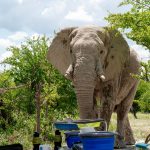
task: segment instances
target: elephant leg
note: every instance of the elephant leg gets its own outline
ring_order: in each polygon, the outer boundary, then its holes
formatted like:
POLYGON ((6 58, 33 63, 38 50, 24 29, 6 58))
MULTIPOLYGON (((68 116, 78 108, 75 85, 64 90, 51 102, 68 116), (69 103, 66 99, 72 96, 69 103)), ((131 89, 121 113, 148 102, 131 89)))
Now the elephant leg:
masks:
POLYGON ((100 128, 100 130, 108 130, 111 117, 114 109, 114 105, 112 104, 107 103, 103 103, 102 106, 103 108, 100 109, 100 118, 104 119, 105 120, 107 124, 107 128, 106 129, 106 124, 105 123, 101 123, 100 128))
POLYGON ((135 140, 133 134, 130 124, 128 116, 126 117, 125 126, 125 141, 127 145, 131 145, 135 144, 135 140))
POLYGON ((93 118, 98 118, 99 116, 99 115, 98 112, 99 114, 98 109, 98 105, 97 98, 98 92, 95 88, 94 90, 93 99, 93 105, 94 115, 95 117, 93 118))
POLYGON ((134 99, 136 88, 137 85, 135 84, 131 89, 128 94, 124 99, 117 107, 117 131, 120 135, 121 138, 118 137, 116 140, 116 144, 120 147, 122 148, 126 146, 124 141, 125 137, 125 129, 127 130, 129 130, 130 133, 128 133, 128 131, 126 133, 130 134, 128 136, 126 139, 131 139, 133 138, 133 134, 130 126, 128 126, 129 124, 128 120, 128 116, 127 116, 130 109, 131 108, 133 99, 134 99), (125 125, 126 123, 126 127, 125 125))
MULTIPOLYGON (((101 102, 100 113, 100 117, 104 119, 106 121, 107 125, 107 131, 109 126, 109 125, 112 113, 113 113, 115 105, 115 98, 113 83, 111 82, 106 82, 108 83, 104 83, 103 86, 102 91, 101 102)), ((100 130, 104 130, 104 124, 101 124, 100 128, 102 129, 100 130)))
POLYGON ((117 109, 117 131, 119 135, 119 136, 116 137, 115 147, 121 148, 125 148, 126 146, 125 141, 124 143, 125 135, 125 121, 127 116, 125 115, 129 112, 128 111, 126 108, 125 110, 123 106, 118 106, 117 109))

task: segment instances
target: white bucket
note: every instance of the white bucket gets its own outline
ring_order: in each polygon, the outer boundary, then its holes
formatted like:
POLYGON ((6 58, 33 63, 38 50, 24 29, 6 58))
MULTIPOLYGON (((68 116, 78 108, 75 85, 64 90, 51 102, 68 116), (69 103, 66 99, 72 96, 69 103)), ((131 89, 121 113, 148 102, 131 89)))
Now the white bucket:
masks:
POLYGON ((49 147, 51 146, 47 144, 43 145, 41 145, 39 146, 39 150, 53 150, 49 147))
POLYGON ((95 129, 92 127, 84 127, 80 129, 80 133, 95 132, 95 129))

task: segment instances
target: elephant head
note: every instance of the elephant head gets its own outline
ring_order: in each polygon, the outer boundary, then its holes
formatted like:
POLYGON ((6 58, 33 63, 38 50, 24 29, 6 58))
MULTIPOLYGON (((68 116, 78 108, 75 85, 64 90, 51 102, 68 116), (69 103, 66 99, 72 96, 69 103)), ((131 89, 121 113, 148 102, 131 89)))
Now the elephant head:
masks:
POLYGON ((126 42, 122 36, 116 31, 108 30, 108 29, 95 26, 85 26, 87 27, 72 28, 68 28, 64 29, 57 33, 50 46, 47 57, 50 63, 52 63, 60 72, 71 80, 72 80, 75 88, 79 110, 80 118, 85 119, 92 118, 96 117, 93 109, 93 97, 94 89, 99 78, 105 82, 109 80, 113 80, 117 75, 121 73, 125 65, 127 64, 129 56, 129 48, 126 42))

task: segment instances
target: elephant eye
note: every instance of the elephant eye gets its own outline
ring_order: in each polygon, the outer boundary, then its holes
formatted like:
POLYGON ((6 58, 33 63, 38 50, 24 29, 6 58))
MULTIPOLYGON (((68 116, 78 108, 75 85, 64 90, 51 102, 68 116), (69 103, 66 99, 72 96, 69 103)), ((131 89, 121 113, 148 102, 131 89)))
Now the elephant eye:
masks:
POLYGON ((112 48, 114 48, 113 44, 111 47, 112 48))
POLYGON ((114 59, 114 56, 112 54, 111 58, 114 59))
POLYGON ((101 49, 100 54, 103 54, 103 50, 102 51, 101 49))

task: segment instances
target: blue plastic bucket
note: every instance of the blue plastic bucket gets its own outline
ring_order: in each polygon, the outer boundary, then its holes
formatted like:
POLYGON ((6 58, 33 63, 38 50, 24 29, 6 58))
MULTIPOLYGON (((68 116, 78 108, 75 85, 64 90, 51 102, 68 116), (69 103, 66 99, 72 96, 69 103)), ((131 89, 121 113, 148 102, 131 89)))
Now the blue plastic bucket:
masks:
POLYGON ((81 138, 81 140, 83 144, 83 149, 86 150, 114 150, 114 134, 110 132, 90 132, 88 133, 81 133, 79 134, 81 138))
POLYGON ((79 130, 78 125, 74 123, 58 122, 57 122, 55 123, 54 124, 54 125, 57 129, 62 130, 79 130))
POLYGON ((142 143, 138 143, 134 145, 136 146, 137 150, 138 148, 142 150, 148 150, 148 148, 150 145, 150 144, 142 143))
POLYGON ((81 139, 79 135, 78 136, 79 132, 72 131, 70 132, 65 132, 66 138, 66 142, 68 147, 71 148, 72 148, 73 144, 77 143, 81 143, 81 139))

